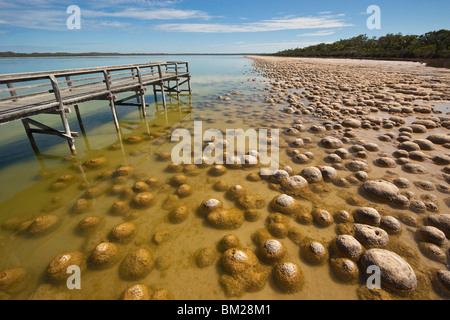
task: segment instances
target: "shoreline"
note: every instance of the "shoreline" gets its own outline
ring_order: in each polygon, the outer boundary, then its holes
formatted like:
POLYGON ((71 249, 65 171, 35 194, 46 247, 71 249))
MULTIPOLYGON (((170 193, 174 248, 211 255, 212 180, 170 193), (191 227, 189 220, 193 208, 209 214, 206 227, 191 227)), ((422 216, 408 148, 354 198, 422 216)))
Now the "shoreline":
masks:
POLYGON ((253 55, 256 56, 267 56, 283 58, 304 58, 327 59, 331 59, 354 60, 362 60, 385 61, 393 61, 416 62, 430 67, 439 68, 450 69, 450 59, 439 59, 441 58, 433 59, 425 59, 403 58, 376 57, 338 57, 332 56, 326 57, 320 56, 322 57, 316 56, 287 56, 264 54, 259 55, 253 55))

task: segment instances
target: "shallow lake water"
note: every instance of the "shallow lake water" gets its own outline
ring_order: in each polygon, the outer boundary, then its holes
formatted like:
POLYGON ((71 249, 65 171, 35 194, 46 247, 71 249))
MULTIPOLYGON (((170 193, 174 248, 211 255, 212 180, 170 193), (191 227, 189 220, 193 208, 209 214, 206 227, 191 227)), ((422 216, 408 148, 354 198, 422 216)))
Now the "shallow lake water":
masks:
MULTIPOLYGON (((11 299, 118 299, 126 288, 136 283, 143 283, 154 289, 167 289, 174 299, 358 299, 357 290, 366 284, 362 280, 348 284, 335 278, 328 263, 318 266, 310 265, 301 257, 299 246, 288 237, 276 238, 286 246, 288 260, 299 264, 304 276, 304 286, 300 291, 290 294, 280 291, 270 276, 262 289, 235 297, 229 297, 219 279, 224 273, 217 245, 224 235, 233 234, 239 238, 241 246, 257 252, 253 234, 266 227, 266 218, 271 212, 270 201, 281 192, 267 179, 258 179, 260 167, 235 169, 227 168, 225 175, 215 176, 210 173, 211 166, 200 166, 195 174, 180 168, 180 172, 168 170, 171 160, 159 158, 161 153, 170 153, 176 142, 170 142, 171 132, 178 127, 193 130, 194 120, 202 122, 203 129, 280 129, 280 167, 290 166, 297 175, 306 166, 322 165, 329 152, 318 144, 327 133, 317 134, 305 130, 300 137, 311 139, 301 151, 311 151, 315 156, 307 163, 294 163, 290 154, 292 137, 283 133, 293 124, 293 117, 281 111, 289 102, 268 104, 265 100, 271 80, 256 72, 252 60, 241 56, 128 57, 8 59, 0 60, 1 73, 48 70, 94 66, 127 64, 150 61, 189 61, 193 95, 171 96, 167 109, 155 104, 151 87, 147 92, 147 118, 143 118, 137 107, 117 106, 121 129, 119 135, 114 126, 111 111, 106 101, 94 101, 78 105, 86 134, 83 135, 74 110, 68 116, 72 130, 81 132, 75 141, 78 154, 76 158, 70 156, 67 143, 58 138, 46 136, 35 136, 42 157, 34 154, 20 121, 0 125, 0 270, 22 266, 28 271, 26 285, 17 292, 1 294, 0 298, 11 299), (85 267, 81 272, 81 289, 69 290, 65 284, 52 285, 45 276, 48 265, 59 254, 76 250, 88 257, 98 244, 110 241, 110 232, 116 225, 129 221, 137 227, 131 240, 119 244, 119 261, 105 269, 85 267), (259 218, 254 221, 245 220, 239 228, 226 230, 212 227, 198 211, 201 201, 211 198, 221 199, 225 208, 239 207, 224 191, 217 191, 213 185, 219 180, 225 181, 229 187, 239 184, 252 194, 261 195, 266 204, 258 210, 259 218), (163 266, 155 267, 142 279, 130 281, 120 275, 121 262, 127 254, 138 248, 147 248, 163 266), (118 200, 129 204, 137 192, 133 190, 137 182, 143 182, 155 177, 160 183, 151 189, 154 200, 149 208, 128 208, 115 214, 110 210, 118 200), (37 236, 27 232, 30 222, 42 215, 58 216, 58 223, 50 232, 37 236), (82 236, 76 231, 80 220, 90 216, 101 217, 101 223, 95 232, 82 236), (195 256, 202 248, 213 248, 217 256, 210 266, 198 267, 195 256), (173 197, 178 191, 171 179, 183 172, 192 191, 191 195, 173 197), (186 206, 190 209, 187 219, 180 223, 172 223, 169 218, 172 207, 186 206), (75 202, 87 198, 88 208, 79 213, 73 210, 75 202), (134 168, 133 173, 118 177, 114 173, 121 165, 134 168), (89 168, 86 161, 100 158, 104 163, 100 168, 89 168)), ((313 187, 313 195, 307 199, 298 199, 306 209, 321 208, 333 214, 341 210, 352 212, 359 207, 374 205, 361 191, 359 183, 340 188, 331 182, 321 182, 313 187)), ((302 235, 326 244, 338 237, 337 223, 322 228, 314 224, 304 225, 289 217, 289 225, 299 230, 302 235)), ((403 225, 403 232, 393 241, 416 249, 417 245, 413 228, 403 225)), ((398 215, 405 211, 382 203, 375 205, 380 212, 398 215)), ((61 126, 57 116, 41 115, 33 118, 49 125, 61 126)), ((442 264, 418 255, 424 268, 443 268, 442 264)), ((301 117, 304 125, 309 127, 324 121, 311 115, 301 117)), ((381 178, 386 177, 386 170, 373 165, 370 177, 381 178)), ((377 135, 360 131, 366 141, 378 143, 377 135)), ((425 293, 425 299, 441 299, 430 287, 425 293)), ((442 197, 437 201, 442 213, 449 210, 442 197)), ((399 167, 391 169, 390 175, 403 175, 399 167)), ((351 176, 351 172, 338 169, 339 177, 351 176)), ((382 151, 391 153, 396 149, 392 146, 382 151)), ((261 262, 270 274, 271 265, 261 262)), ((368 164, 377 157, 369 153, 368 164)), ((412 185, 411 190, 420 193, 420 189, 412 185)), ((448 104, 441 107, 448 111, 448 104)))

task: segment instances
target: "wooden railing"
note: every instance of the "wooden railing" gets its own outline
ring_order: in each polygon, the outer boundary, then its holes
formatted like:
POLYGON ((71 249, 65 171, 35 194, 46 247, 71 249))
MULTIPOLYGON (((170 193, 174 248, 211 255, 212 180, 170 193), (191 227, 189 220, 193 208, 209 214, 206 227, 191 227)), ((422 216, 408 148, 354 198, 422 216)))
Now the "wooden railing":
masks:
POLYGON ((153 62, 151 63, 75 69, 11 74, 0 75, 0 123, 22 118, 28 114, 37 113, 54 108, 60 111, 68 106, 93 99, 110 96, 122 92, 133 90, 144 90, 145 86, 168 80, 176 80, 180 77, 189 77, 189 68, 187 62, 153 62))

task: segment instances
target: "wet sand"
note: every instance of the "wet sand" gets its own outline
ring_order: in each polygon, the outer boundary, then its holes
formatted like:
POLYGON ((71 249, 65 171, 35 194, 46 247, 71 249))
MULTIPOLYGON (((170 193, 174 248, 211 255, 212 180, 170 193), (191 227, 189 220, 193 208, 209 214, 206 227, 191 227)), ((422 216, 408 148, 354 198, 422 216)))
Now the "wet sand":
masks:
MULTIPOLYGON (((173 165, 169 155, 175 143, 169 141, 172 131, 180 125, 168 126, 161 121, 146 131, 144 126, 129 131, 123 136, 124 157, 119 143, 80 159, 75 159, 48 175, 44 174, 36 185, 2 204, 1 254, 0 297, 6 299, 117 299, 121 298, 180 299, 448 299, 450 175, 449 128, 450 72, 407 62, 251 57, 253 64, 245 75, 246 81, 229 90, 215 91, 205 97, 205 102, 183 112, 192 120, 202 121, 204 128, 280 129, 280 170, 271 177, 259 176, 259 166, 213 168, 213 166, 173 165), (81 290, 69 290, 63 281, 56 281, 54 266, 64 269, 66 259, 82 266, 81 290), (378 264, 382 271, 380 291, 367 288, 367 265, 378 264), (218 199, 223 209, 205 209, 203 202, 218 199), (93 225, 92 231, 79 232, 81 221, 93 225), (239 244, 230 240, 224 248, 223 238, 230 235, 237 237, 239 244), (137 284, 144 285, 127 296, 124 290, 137 284), (244 192, 236 196, 234 185, 242 185, 244 192), (134 254, 136 263, 130 265, 129 254, 134 254), (117 252, 103 243, 116 244, 117 252), (104 255, 92 257, 102 248, 104 255)), ((193 130, 193 122, 184 121, 182 127, 193 130)))

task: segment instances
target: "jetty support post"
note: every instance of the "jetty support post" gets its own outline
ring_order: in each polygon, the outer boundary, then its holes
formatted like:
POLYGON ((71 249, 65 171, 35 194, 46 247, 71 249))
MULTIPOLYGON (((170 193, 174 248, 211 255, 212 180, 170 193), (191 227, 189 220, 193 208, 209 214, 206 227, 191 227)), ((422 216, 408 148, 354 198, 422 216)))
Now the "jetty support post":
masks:
POLYGON ((59 89, 58 83, 55 76, 54 75, 50 75, 49 77, 54 93, 56 99, 59 104, 59 106, 57 110, 60 115, 63 125, 65 133, 62 137, 65 137, 68 142, 72 155, 76 155, 76 150, 73 137, 70 128, 69 123, 65 114, 65 109, 62 98, 61 93, 59 89))
MULTIPOLYGON (((166 102, 165 95, 164 84, 164 80, 161 80, 159 84, 161 88, 161 92, 163 104, 164 109, 166 109, 166 102)), ((161 65, 158 65, 158 71, 160 80, 161 79, 163 78, 162 72, 161 65)))
POLYGON ((189 95, 193 94, 192 93, 190 77, 189 68, 188 62, 186 62, 186 71, 188 75, 187 74, 188 86, 189 95))
POLYGON ((108 93, 107 97, 109 101, 110 106, 113 116, 114 123, 117 131, 120 132, 120 127, 117 115, 117 112, 115 104, 115 95, 112 93, 111 88, 111 82, 109 73, 107 70, 103 70, 104 78, 105 79, 105 83, 108 93))

